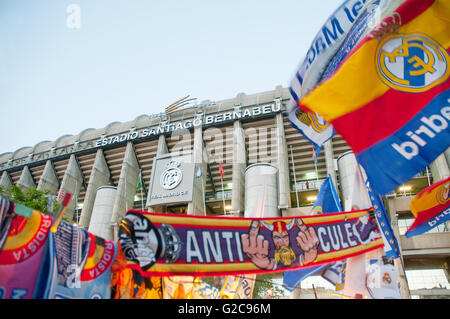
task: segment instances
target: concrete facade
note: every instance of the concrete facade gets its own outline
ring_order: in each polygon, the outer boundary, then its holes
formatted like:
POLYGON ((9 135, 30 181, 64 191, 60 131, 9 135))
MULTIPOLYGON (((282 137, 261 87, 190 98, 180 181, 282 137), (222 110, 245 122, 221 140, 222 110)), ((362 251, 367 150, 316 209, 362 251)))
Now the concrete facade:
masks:
POLYGON ((53 166, 52 162, 48 159, 45 166, 44 171, 39 181, 37 188, 39 190, 49 190, 51 194, 56 194, 58 191, 60 184, 53 166))
POLYGON ((72 219, 76 206, 77 202, 77 196, 79 196, 80 191, 83 185, 83 180, 82 173, 78 164, 77 159, 73 153, 70 157, 69 162, 60 186, 65 192, 73 194, 73 196, 65 212, 64 217, 67 219, 72 219))
POLYGON ((111 176, 110 172, 103 153, 102 149, 97 150, 92 172, 90 176, 89 181, 87 188, 82 210, 79 223, 79 227, 87 230, 89 228, 90 222, 91 217, 97 193, 99 187, 109 185, 111 176))
POLYGON ((139 168, 132 142, 128 142, 126 147, 125 156, 123 161, 116 193, 110 222, 112 227, 111 228, 112 235, 110 235, 114 240, 118 240, 118 228, 120 221, 125 214, 127 210, 133 208, 134 199, 139 171, 139 168))
POLYGON ((245 180, 245 171, 247 164, 246 158, 245 139, 244 133, 241 122, 237 120, 233 124, 233 151, 232 186, 232 192, 231 209, 230 213, 234 215, 244 215, 244 202, 245 180))
POLYGON ((14 185, 11 179, 6 171, 3 171, 3 172, 0 179, 0 185, 5 187, 8 188, 14 185))
POLYGON ((31 188, 36 186, 33 176, 32 176, 28 166, 25 166, 22 171, 19 181, 18 180, 17 185, 23 189, 26 189, 31 188))

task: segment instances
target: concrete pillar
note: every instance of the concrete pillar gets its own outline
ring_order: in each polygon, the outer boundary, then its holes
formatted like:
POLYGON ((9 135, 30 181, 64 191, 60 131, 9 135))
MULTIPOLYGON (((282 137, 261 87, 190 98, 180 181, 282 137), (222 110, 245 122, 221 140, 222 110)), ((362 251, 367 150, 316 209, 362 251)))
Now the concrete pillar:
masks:
POLYGON ((104 239, 113 240, 113 235, 110 229, 110 223, 113 210, 114 200, 117 192, 117 188, 113 186, 102 186, 97 189, 95 197, 95 202, 93 203, 92 214, 90 220, 89 226, 87 230, 91 233, 104 239))
POLYGON ((20 177, 18 183, 17 181, 17 185, 23 189, 28 189, 36 186, 36 185, 29 169, 28 166, 24 166, 20 177))
POLYGON ((111 235, 114 240, 118 240, 118 227, 127 210, 133 208, 134 198, 136 191, 136 186, 139 172, 139 168, 136 155, 134 149, 132 142, 128 142, 122 166, 116 193, 111 221, 112 228, 109 230, 113 233, 111 235))
POLYGON ((49 190, 51 194, 57 194, 59 187, 59 180, 52 164, 51 160, 47 160, 44 170, 41 177, 40 176, 39 182, 37 188, 39 190, 49 190))
POLYGON ((400 252, 400 257, 395 259, 394 260, 394 264, 397 269, 399 273, 400 289, 401 294, 403 299, 411 299, 410 292, 404 268, 404 262, 401 244, 398 223, 398 219, 396 213, 395 201, 395 197, 387 198, 388 209, 387 210, 389 215, 391 226, 395 236, 398 241, 400 252))
POLYGON ((168 153, 168 147, 165 138, 166 137, 162 134, 160 135, 159 136, 157 150, 157 155, 166 154, 168 153))
POLYGON ((433 178, 433 183, 443 180, 449 177, 450 176, 450 172, 448 163, 445 154, 441 154, 430 164, 430 168, 433 178))
POLYGON ((288 153, 285 134, 284 128, 283 117, 282 113, 277 113, 275 116, 275 130, 277 150, 277 158, 279 194, 279 208, 285 210, 291 207, 290 192, 289 167, 288 153))
POLYGON ((344 211, 351 211, 351 204, 352 194, 354 187, 355 175, 357 162, 354 153, 350 151, 343 154, 337 159, 340 179, 340 186, 342 197, 342 204, 344 211))
POLYGON ((82 173, 80 169, 76 158, 73 153, 70 157, 67 168, 64 175, 63 179, 61 183, 60 189, 62 189, 67 193, 72 193, 72 199, 69 204, 65 212, 64 217, 72 221, 73 216, 76 206, 76 199, 74 198, 80 191, 81 187, 83 183, 82 173))
POLYGON ((278 199, 279 201, 278 169, 273 165, 266 163, 256 163, 247 167, 245 174, 245 216, 251 213, 251 216, 270 217, 279 217, 281 216, 278 199))
MULTIPOLYGON (((157 156, 168 153, 168 148, 165 137, 162 133, 161 135, 159 135, 157 150, 156 155, 157 156)), ((146 206, 146 210, 149 212, 163 212, 163 207, 164 206, 161 205, 157 206, 146 206)), ((147 198, 146 202, 147 204, 150 200, 150 195, 151 197, 150 191, 147 195, 147 198)))
POLYGON ((201 164, 202 168, 202 177, 194 177, 192 202, 188 203, 187 214, 194 215, 206 215, 205 206, 204 187, 206 184, 206 164, 204 158, 204 151, 203 134, 201 125, 194 128, 194 135, 193 152, 192 159, 195 164, 195 172, 198 172, 201 164))
POLYGON ((450 146, 444 153, 447 163, 447 165, 449 165, 450 167, 450 146))
POLYGON ((0 181, 0 186, 3 186, 8 188, 14 185, 11 179, 6 171, 3 171, 0 181))
POLYGON ((245 139, 244 133, 241 122, 238 120, 233 123, 233 147, 232 178, 232 194, 231 205, 232 207, 230 213, 233 215, 244 215, 244 203, 245 181, 246 158, 245 139))
POLYGON ((91 174, 89 178, 89 182, 87 188, 84 201, 79 223, 79 227, 80 227, 86 230, 89 228, 92 213, 94 205, 96 198, 97 191, 100 186, 109 185, 110 183, 110 177, 111 175, 102 149, 98 149, 91 174))
POLYGON ((448 282, 450 283, 450 271, 449 266, 450 258, 448 257, 445 262, 444 261, 442 268, 443 266, 444 273, 448 282))
POLYGON ((332 145, 332 139, 329 139, 324 145, 324 151, 327 174, 331 175, 332 180, 335 186, 336 187, 337 187, 337 183, 335 170, 334 161, 334 153, 332 145))

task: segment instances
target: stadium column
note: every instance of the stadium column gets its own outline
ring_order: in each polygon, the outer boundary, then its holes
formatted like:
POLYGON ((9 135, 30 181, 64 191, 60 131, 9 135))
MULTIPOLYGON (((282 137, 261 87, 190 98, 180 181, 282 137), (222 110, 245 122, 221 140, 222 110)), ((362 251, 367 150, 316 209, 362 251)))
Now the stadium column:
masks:
POLYGON ((114 240, 118 240, 118 231, 120 222, 126 211, 133 208, 134 199, 139 171, 137 159, 132 142, 128 142, 127 145, 124 158, 122 165, 114 203, 114 205, 111 220, 112 229, 111 227, 112 235, 110 238, 114 238, 114 240))
MULTIPOLYGON (((284 126, 283 116, 281 112, 275 115, 276 144, 277 148, 277 161, 278 171, 279 193, 279 209, 285 210, 291 207, 290 192, 289 167, 288 154, 284 126)), ((283 212, 282 210, 282 215, 284 215, 283 212)))
POLYGON ((399 258, 394 259, 394 264, 399 272, 400 290, 403 299, 411 299, 411 297, 408 285, 404 268, 404 263, 399 230, 397 214, 396 215, 395 197, 386 197, 387 201, 388 209, 387 209, 389 216, 392 229, 394 233, 395 238, 397 238, 399 244, 400 254, 399 258))
POLYGON ((79 223, 79 227, 88 230, 98 188, 102 186, 109 185, 111 176, 109 168, 105 159, 104 154, 102 149, 98 149, 96 155, 93 167, 89 179, 89 183, 88 183, 82 210, 79 223))
MULTIPOLYGON (((203 138, 202 125, 199 125, 194 128, 194 138, 192 159, 195 165, 194 176, 193 192, 192 197, 192 201, 188 203, 187 214, 192 215, 206 215, 205 206, 205 200, 204 193, 205 195, 204 185, 206 184, 205 180, 206 172, 206 167, 204 159, 204 147, 203 138), (197 176, 200 171, 201 168, 201 176, 197 177, 197 176)), ((202 118, 201 114, 197 114, 197 117, 202 118)))
POLYGON ((244 215, 244 204, 245 182, 246 157, 245 140, 244 132, 242 127, 242 123, 238 120, 235 120, 233 126, 233 150, 232 152, 233 156, 232 161, 232 194, 231 205, 232 207, 230 213, 233 215, 244 215))
MULTIPOLYGON (((157 156, 169 153, 168 152, 168 148, 165 137, 163 134, 159 135, 157 150, 156 155, 157 156)), ((164 206, 161 205, 157 206, 146 206, 147 211, 150 212, 163 212, 163 207, 164 206)), ((152 195, 148 191, 146 203, 150 202, 150 196, 152 195)))
POLYGON ((3 171, 0 181, 0 186, 3 186, 8 188, 14 185, 10 177, 6 171, 3 171))
POLYGON ((83 184, 83 180, 82 173, 80 169, 76 158, 73 153, 70 157, 67 168, 64 174, 63 179, 61 183, 60 189, 62 189, 67 193, 72 194, 72 198, 65 212, 64 217, 67 219, 72 220, 75 209, 76 208, 77 200, 75 197, 77 197, 83 184))
POLYGON ((31 188, 36 186, 36 185, 29 169, 28 166, 24 166, 20 177, 18 183, 17 181, 17 185, 23 189, 26 189, 31 188))
POLYGON ((450 167, 450 146, 444 153, 447 163, 447 165, 449 165, 450 167))
POLYGON ((440 155, 430 164, 430 168, 433 178, 433 183, 443 180, 449 177, 450 175, 449 166, 445 155, 444 153, 440 155))
POLYGON ((58 178, 51 160, 47 160, 44 170, 41 177, 40 176, 39 182, 37 188, 39 190, 49 190, 51 194, 57 194, 59 187, 59 180, 58 178))
POLYGON ((327 174, 331 175, 332 180, 335 187, 337 186, 336 173, 335 174, 334 159, 334 154, 332 144, 332 139, 329 139, 324 145, 324 151, 327 174))

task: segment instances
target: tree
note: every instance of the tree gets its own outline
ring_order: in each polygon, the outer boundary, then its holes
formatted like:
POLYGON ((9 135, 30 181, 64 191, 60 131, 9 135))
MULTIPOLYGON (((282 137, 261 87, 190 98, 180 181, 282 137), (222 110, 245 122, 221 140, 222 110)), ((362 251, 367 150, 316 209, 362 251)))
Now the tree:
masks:
POLYGON ((277 299, 285 295, 284 291, 280 288, 278 284, 274 283, 273 280, 274 274, 265 274, 261 275, 258 275, 255 282, 253 294, 253 299, 266 299, 264 298, 273 299, 277 299))
POLYGON ((55 199, 53 205, 53 212, 49 212, 47 209, 49 199, 50 191, 48 190, 39 190, 35 187, 23 190, 23 189, 16 185, 15 185, 8 188, 0 185, 0 196, 4 197, 11 201, 16 202, 49 215, 58 210, 60 205, 55 199))

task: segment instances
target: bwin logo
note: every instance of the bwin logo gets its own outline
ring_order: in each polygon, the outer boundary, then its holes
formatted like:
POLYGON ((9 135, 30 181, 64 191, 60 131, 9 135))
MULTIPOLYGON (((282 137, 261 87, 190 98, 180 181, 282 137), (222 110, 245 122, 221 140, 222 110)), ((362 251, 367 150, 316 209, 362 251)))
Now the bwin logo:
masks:
POLYGON ((419 93, 424 92, 446 80, 450 73, 449 64, 450 58, 446 51, 437 42, 422 34, 415 34, 403 35, 395 34, 387 37, 380 42, 377 49, 377 56, 376 60, 377 72, 380 78, 387 86, 396 90, 413 93, 419 93))

